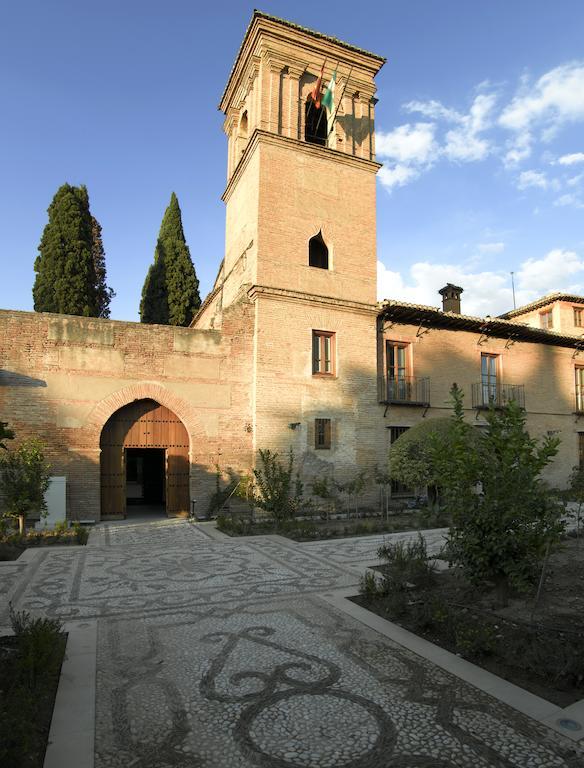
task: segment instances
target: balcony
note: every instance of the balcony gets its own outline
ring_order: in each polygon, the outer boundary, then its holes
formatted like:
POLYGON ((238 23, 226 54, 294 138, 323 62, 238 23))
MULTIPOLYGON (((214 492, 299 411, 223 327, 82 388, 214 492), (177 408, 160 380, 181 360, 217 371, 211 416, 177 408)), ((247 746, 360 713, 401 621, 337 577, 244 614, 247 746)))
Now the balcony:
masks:
POLYGON ((381 402, 388 404, 394 404, 429 407, 430 403, 430 378, 408 377, 402 377, 398 379, 390 378, 384 378, 382 383, 381 402))
POLYGON ((485 383, 479 382, 472 384, 472 407, 477 409, 502 408, 512 401, 515 401, 521 408, 525 408, 525 400, 524 385, 514 385, 498 383, 485 383))

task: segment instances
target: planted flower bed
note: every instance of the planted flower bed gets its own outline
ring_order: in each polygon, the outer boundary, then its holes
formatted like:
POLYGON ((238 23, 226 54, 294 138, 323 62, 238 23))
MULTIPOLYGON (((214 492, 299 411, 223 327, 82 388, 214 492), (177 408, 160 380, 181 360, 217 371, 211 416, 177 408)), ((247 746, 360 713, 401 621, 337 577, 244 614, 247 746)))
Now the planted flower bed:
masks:
POLYGON ((22 534, 13 532, 0 534, 0 561, 17 559, 24 550, 29 547, 59 546, 72 545, 86 545, 89 535, 89 531, 78 523, 73 523, 72 528, 67 528, 64 524, 51 530, 29 530, 22 534))
POLYGON ((506 607, 499 607, 493 590, 474 588, 454 569, 437 572, 427 557, 423 541, 381 548, 380 554, 386 561, 375 576, 370 570, 362 580, 361 593, 354 601, 371 611, 519 686, 562 707, 584 699, 584 552, 579 541, 569 538, 564 541, 561 549, 550 557, 545 585, 536 606, 537 584, 526 594, 512 594, 506 607))
POLYGON ((56 620, 33 618, 25 612, 11 613, 14 635, 0 637, 0 765, 4 768, 42 768, 47 744, 53 710, 66 643, 66 636, 62 630, 62 625, 56 620))
POLYGON ((288 520, 255 520, 249 515, 220 515, 217 519, 217 529, 231 536, 242 536, 276 534, 301 542, 328 539, 431 529, 447 525, 447 521, 442 517, 416 511, 406 513, 392 515, 386 518, 335 519, 323 520, 293 518, 288 520))

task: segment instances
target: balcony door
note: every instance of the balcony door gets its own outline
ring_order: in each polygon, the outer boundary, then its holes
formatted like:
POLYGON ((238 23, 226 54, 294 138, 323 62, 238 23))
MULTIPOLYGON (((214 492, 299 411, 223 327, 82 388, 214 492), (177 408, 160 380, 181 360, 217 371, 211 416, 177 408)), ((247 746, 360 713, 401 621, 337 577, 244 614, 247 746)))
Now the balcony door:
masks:
POLYGON ((410 399, 409 394, 409 390, 410 382, 408 374, 407 355, 407 345, 403 343, 399 343, 387 341, 387 371, 388 399, 393 400, 406 401, 410 399))
POLYGON ((484 406, 497 401, 498 356, 484 353, 481 356, 481 370, 482 398, 484 406))

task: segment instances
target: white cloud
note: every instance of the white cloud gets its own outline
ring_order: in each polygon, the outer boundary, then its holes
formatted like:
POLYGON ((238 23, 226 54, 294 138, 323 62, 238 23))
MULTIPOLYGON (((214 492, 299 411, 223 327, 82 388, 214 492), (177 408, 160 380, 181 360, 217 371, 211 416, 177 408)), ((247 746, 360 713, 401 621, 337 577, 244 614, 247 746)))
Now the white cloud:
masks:
POLYGON ((410 166, 402 164, 398 164, 392 167, 384 166, 378 171, 378 177, 383 186, 390 190, 395 187, 403 186, 417 177, 420 173, 416 169, 410 166))
POLYGON ((441 102, 435 100, 425 101, 412 101, 403 105, 403 109, 412 113, 418 113, 435 120, 445 120, 451 122, 462 122, 464 117, 461 113, 453 109, 445 107, 441 102))
POLYGON ((434 137, 434 125, 430 123, 417 123, 399 126, 391 132, 378 132, 376 140, 376 147, 379 157, 388 159, 378 174, 381 182, 388 190, 404 185, 419 176, 422 169, 430 167, 434 159, 437 149, 434 137))
POLYGON ((554 201, 554 206, 559 207, 567 207, 584 208, 584 203, 575 195, 571 193, 568 193, 561 196, 554 201))
MULTIPOLYGON (((504 162, 507 167, 513 167, 531 155, 536 131, 540 129, 539 139, 544 142, 550 142, 564 123, 584 120, 584 62, 572 62, 555 68, 546 73, 531 87, 525 78, 517 95, 503 110, 499 117, 499 125, 514 132, 515 136, 507 142, 507 151, 504 157, 504 162)), ((563 156, 569 158, 582 156, 582 160, 575 159, 571 162, 584 161, 584 153, 563 156)), ((559 162, 563 164, 570 164, 569 159, 566 163, 562 157, 559 162)))
POLYGON ((460 163, 479 162, 492 155, 500 156, 506 169, 515 170, 538 148, 543 162, 550 166, 547 176, 537 171, 523 171, 518 180, 519 189, 536 188, 547 190, 558 190, 568 182, 553 167, 584 163, 584 151, 565 154, 555 161, 554 154, 548 150, 542 153, 542 143, 550 142, 564 124, 584 120, 584 61, 568 62, 550 70, 533 82, 525 75, 516 93, 502 108, 498 107, 500 87, 495 88, 488 81, 478 85, 467 113, 450 107, 434 99, 410 101, 402 105, 405 111, 422 117, 423 121, 401 125, 388 132, 378 132, 377 144, 379 157, 386 161, 386 170, 380 174, 380 181, 389 189, 409 183, 442 160, 460 163))
POLYGON ((503 160, 505 167, 512 168, 516 166, 531 155, 533 138, 529 132, 518 133, 513 139, 506 141, 507 151, 504 156, 503 160))
POLYGON ((557 67, 541 76, 532 87, 524 83, 520 91, 500 115, 499 122, 505 128, 519 132, 529 130, 536 124, 541 124, 548 140, 556 129, 566 122, 584 119, 584 62, 572 62, 557 67))
POLYGON ((501 242, 492 242, 490 243, 482 243, 478 244, 477 248, 480 253, 487 254, 497 254, 502 252, 505 248, 505 243, 501 242))
POLYGON ((401 274, 387 269, 383 263, 378 262, 378 295, 380 299, 391 298, 396 300, 441 307, 442 300, 437 291, 449 282, 462 286, 464 290, 462 297, 462 313, 470 315, 483 316, 487 314, 493 315, 505 311, 512 304, 510 280, 509 276, 489 271, 471 272, 458 265, 450 264, 431 264, 427 262, 420 262, 413 264, 409 271, 406 281, 401 274))
POLYGON ((571 187, 573 187, 578 186, 584 177, 584 173, 582 173, 570 178, 566 179, 566 184, 571 187))
POLYGON ((376 148, 378 156, 394 160, 400 163, 413 163, 424 164, 430 161, 436 148, 434 138, 434 125, 430 123, 418 123, 414 125, 408 124, 402 125, 388 133, 378 132, 376 138, 376 148))
POLYGON ((522 172, 519 176, 517 183, 518 188, 522 190, 530 187, 534 187, 543 189, 547 189, 549 183, 547 178, 544 173, 532 170, 528 170, 522 172))
POLYGON ((579 152, 577 153, 568 154, 561 156, 558 160, 558 164, 569 166, 575 164, 584 163, 584 152, 579 152))
POLYGON ((554 249, 541 259, 528 259, 522 263, 517 275, 518 284, 525 290, 534 292, 537 296, 560 290, 566 290, 571 282, 571 276, 584 272, 584 260, 581 260, 575 252, 561 249, 554 249))
POLYGON ((447 132, 446 137, 446 143, 443 149, 443 153, 448 159, 466 162, 483 160, 491 150, 491 143, 479 135, 491 126, 491 114, 495 106, 496 98, 495 94, 479 94, 475 99, 468 114, 462 117, 460 121, 460 126, 447 132))
MULTIPOLYGON (((380 300, 390 298, 395 300, 441 307, 441 299, 437 291, 448 282, 463 286, 462 309, 464 314, 477 316, 498 315, 512 308, 513 302, 510 273, 504 270, 476 271, 459 265, 418 262, 412 265, 405 277, 399 272, 388 269, 382 262, 378 262, 378 296, 380 300)), ((556 290, 581 293, 584 282, 584 261, 573 251, 554 249, 542 258, 525 260, 515 274, 516 301, 519 306, 556 290)))

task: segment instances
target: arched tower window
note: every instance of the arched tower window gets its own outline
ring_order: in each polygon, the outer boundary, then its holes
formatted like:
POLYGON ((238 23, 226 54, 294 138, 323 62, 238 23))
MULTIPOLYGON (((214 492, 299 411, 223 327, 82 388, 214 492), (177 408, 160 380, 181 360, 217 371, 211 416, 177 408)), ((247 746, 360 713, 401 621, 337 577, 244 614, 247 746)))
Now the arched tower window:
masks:
POLYGON ((242 139, 247 139, 248 135, 248 114, 246 109, 241 116, 239 134, 242 139))
POLYGON ((329 258, 328 249, 323 239, 321 231, 309 240, 309 266, 325 269, 329 269, 329 258))
POLYGON ((246 109, 242 115, 240 119, 237 138, 238 158, 242 155, 246 148, 248 140, 248 114, 246 109))
POLYGON ((319 109, 309 95, 305 107, 305 138, 306 142, 313 143, 323 146, 327 145, 327 112, 326 107, 322 106, 319 109))

